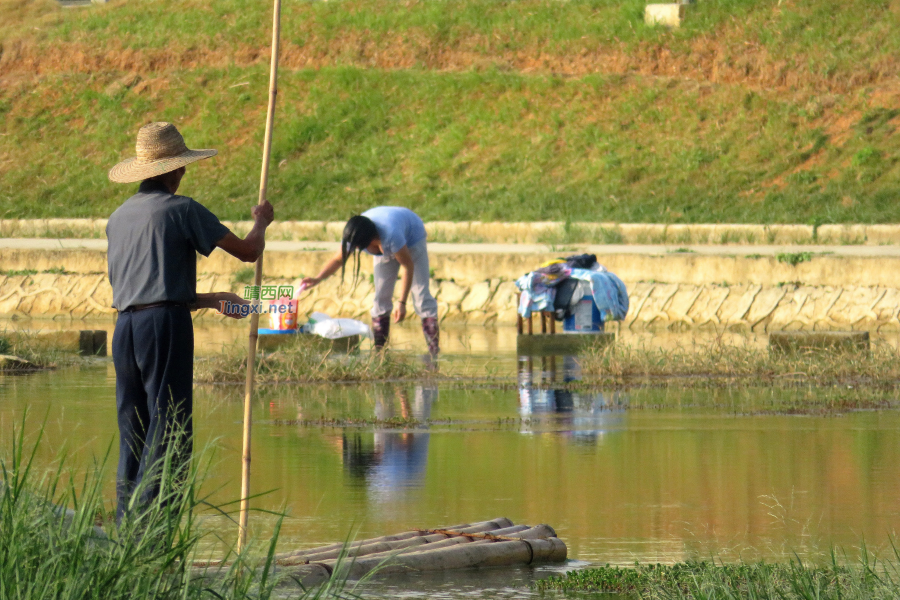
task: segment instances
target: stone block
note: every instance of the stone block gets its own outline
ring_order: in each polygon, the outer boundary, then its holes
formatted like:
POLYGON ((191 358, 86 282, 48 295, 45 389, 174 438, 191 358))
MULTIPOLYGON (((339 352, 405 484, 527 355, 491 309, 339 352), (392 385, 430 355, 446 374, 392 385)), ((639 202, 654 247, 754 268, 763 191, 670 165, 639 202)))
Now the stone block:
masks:
MULTIPOLYGON (((489 304, 489 309, 497 312, 502 323, 503 321, 503 315, 515 314, 517 307, 518 290, 517 290, 514 282, 508 281, 504 281, 498 283, 494 294, 489 304)), ((511 324, 515 322, 514 318, 511 324)))
POLYGON ((720 324, 719 311, 730 293, 730 287, 713 285, 711 286, 703 286, 701 292, 693 306, 688 310, 687 315, 696 326, 701 326, 710 324, 715 325, 720 324))
POLYGON ((746 315, 752 305, 755 298, 761 290, 761 286, 750 285, 752 286, 730 286, 730 292, 723 302, 718 312, 719 318, 723 324, 744 323, 746 315))
POLYGON ((107 356, 107 332, 104 330, 81 330, 79 333, 79 351, 82 356, 107 356))
POLYGON ((453 320, 459 316, 459 312, 455 308, 450 306, 446 302, 438 301, 438 320, 442 323, 446 320, 453 320))
POLYGON ((324 241, 339 241, 342 239, 344 227, 346 226, 346 222, 329 222, 325 224, 325 232, 324 241))
POLYGON ((624 243, 624 235, 617 223, 578 223, 576 225, 579 231, 583 234, 585 243, 596 244, 615 244, 624 243))
POLYGON ((303 221, 301 222, 289 222, 291 233, 292 231, 292 239, 296 241, 308 240, 313 241, 322 241, 331 240, 327 230, 325 221, 303 221))
POLYGON ((765 241, 765 227, 761 225, 735 224, 691 224, 689 225, 671 225, 667 227, 666 235, 668 243, 715 244, 751 244, 765 241))
POLYGON ((681 4, 648 4, 645 9, 644 21, 648 25, 660 25, 668 27, 680 27, 685 15, 685 6, 681 4))
POLYGON ((105 237, 106 233, 106 228, 108 224, 108 219, 93 219, 93 233, 94 237, 99 238, 105 237))
POLYGON ((866 231, 867 243, 871 245, 900 245, 900 225, 888 224, 870 225, 866 226, 866 231))
POLYGON ((460 306, 462 312, 468 312, 484 310, 491 298, 492 292, 490 282, 485 281, 474 284, 470 289, 469 293, 465 297, 460 306))
POLYGON ((763 288, 755 297, 745 316, 751 327, 755 327, 770 318, 777 308, 780 302, 785 298, 787 291, 784 287, 777 287, 763 288))
POLYGON ((455 308, 462 302, 468 293, 468 289, 452 281, 442 281, 439 285, 435 296, 441 302, 446 304, 455 308))
POLYGON ((851 245, 865 244, 867 238, 867 225, 821 225, 816 231, 816 242, 822 244, 851 245))
POLYGON ((467 232, 460 231, 460 241, 479 242, 508 243, 515 243, 520 241, 518 233, 519 223, 513 223, 491 222, 486 223, 482 222, 472 222, 467 232))
POLYGON ((666 239, 666 225, 660 224, 620 224, 618 228, 622 235, 624 243, 633 244, 653 244, 664 243, 666 239))
POLYGON ((813 227, 806 225, 770 225, 765 227, 765 238, 758 243, 773 244, 808 244, 813 242, 813 227))
POLYGON ((686 224, 673 224, 667 226, 665 230, 665 243, 678 244, 706 243, 707 231, 701 231, 698 226, 686 224))

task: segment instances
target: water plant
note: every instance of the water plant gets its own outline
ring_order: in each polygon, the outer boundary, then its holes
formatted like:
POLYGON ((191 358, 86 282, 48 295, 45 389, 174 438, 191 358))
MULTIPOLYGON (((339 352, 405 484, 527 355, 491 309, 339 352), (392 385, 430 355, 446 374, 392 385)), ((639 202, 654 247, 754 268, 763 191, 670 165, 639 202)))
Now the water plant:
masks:
POLYGON ((626 568, 606 566, 575 571, 538 581, 534 586, 541 591, 592 592, 627 594, 642 598, 665 599, 715 599, 748 598, 764 600, 846 599, 888 599, 900 596, 900 557, 895 548, 893 556, 887 560, 877 560, 863 549, 857 561, 839 564, 837 552, 832 551, 830 565, 810 566, 795 558, 787 563, 745 562, 730 564, 713 561, 690 561, 673 565, 641 564, 626 568))
POLYGON ((61 337, 43 336, 33 332, 17 331, 0 331, 0 354, 11 355, 28 363, 31 368, 50 368, 76 365, 85 362, 74 349, 65 347, 61 337))
POLYGON ((724 384, 731 380, 753 379, 754 384, 792 384, 826 385, 843 384, 893 387, 900 383, 900 351, 886 343, 874 342, 871 349, 858 348, 806 349, 790 353, 779 353, 750 343, 730 342, 719 337, 707 342, 698 342, 666 348, 621 344, 588 348, 579 358, 585 380, 615 384, 634 384, 655 381, 684 386, 724 384))
POLYGON ((35 458, 41 435, 27 446, 23 428, 13 434, 9 446, 0 452, 0 597, 10 600, 33 600, 57 598, 94 598, 113 599, 150 598, 164 600, 266 600, 274 596, 304 598, 355 598, 353 590, 346 587, 346 579, 337 578, 307 591, 285 576, 276 576, 273 557, 279 529, 278 524, 261 557, 248 551, 238 556, 228 550, 220 567, 209 570, 197 564, 201 540, 215 533, 200 528, 200 512, 228 513, 230 505, 213 505, 198 492, 209 466, 209 452, 203 452, 188 472, 176 473, 171 451, 160 467, 161 495, 152 504, 135 509, 116 527, 103 493, 107 480, 104 458, 80 474, 60 459, 54 469, 38 465, 35 458))
MULTIPOLYGON (((398 352, 360 352, 345 354, 332 351, 328 346, 328 341, 313 336, 299 335, 275 351, 259 353, 257 362, 256 379, 259 383, 285 382, 306 383, 310 382, 369 381, 392 379, 408 379, 437 376, 420 357, 398 352)), ((244 382, 247 356, 245 346, 241 343, 224 347, 222 352, 195 365, 195 382, 244 382)))

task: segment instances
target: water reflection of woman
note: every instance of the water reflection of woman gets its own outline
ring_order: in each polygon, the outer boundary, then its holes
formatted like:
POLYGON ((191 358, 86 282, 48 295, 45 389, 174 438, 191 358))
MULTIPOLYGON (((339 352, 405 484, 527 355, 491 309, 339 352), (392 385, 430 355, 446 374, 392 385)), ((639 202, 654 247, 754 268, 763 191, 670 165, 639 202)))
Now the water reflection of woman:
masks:
MULTIPOLYGON (((364 481, 374 500, 387 501, 401 497, 406 490, 422 486, 426 472, 430 434, 426 431, 411 432, 379 429, 370 434, 344 432, 342 441, 344 469, 355 480, 364 481)), ((388 388, 376 391, 375 416, 380 421, 386 421, 398 416, 423 422, 430 418, 432 405, 438 398, 437 386, 422 385, 416 386, 411 400, 405 388, 388 388)))
POLYGON ((371 209, 348 220, 343 232, 341 250, 328 261, 317 276, 303 279, 301 284, 309 289, 339 270, 343 280, 346 261, 353 254, 355 260, 354 279, 358 277, 360 266, 359 254, 363 251, 374 256, 374 275, 375 297, 371 313, 375 348, 383 347, 389 336, 392 308, 394 323, 401 323, 406 315, 406 303, 411 293, 416 312, 422 320, 422 327, 431 356, 436 356, 439 351, 439 334, 437 316, 437 303, 429 289, 430 272, 424 224, 420 217, 407 208, 382 206, 371 209), (400 296, 395 309, 393 305, 393 292, 401 267, 403 268, 400 296))

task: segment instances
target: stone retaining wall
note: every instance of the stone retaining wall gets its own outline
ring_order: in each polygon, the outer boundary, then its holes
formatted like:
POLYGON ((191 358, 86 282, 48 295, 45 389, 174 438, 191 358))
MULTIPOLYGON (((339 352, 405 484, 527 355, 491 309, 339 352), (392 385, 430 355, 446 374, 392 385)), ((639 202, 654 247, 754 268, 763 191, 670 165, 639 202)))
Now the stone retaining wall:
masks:
MULTIPOLYGON (((838 287, 741 285, 636 283, 629 285, 631 307, 625 325, 634 328, 662 327, 671 329, 714 328, 744 329, 760 332, 776 329, 831 329, 900 330, 900 289, 869 286, 838 287)), ((0 278, 0 315, 8 317, 66 317, 75 319, 113 315, 111 290, 103 274, 38 274, 0 278)), ((439 315, 443 321, 485 326, 515 324, 515 287, 511 281, 495 279, 464 285, 450 281, 433 282, 433 290, 439 303, 439 315)), ((352 293, 339 293, 338 282, 329 281, 305 296, 299 305, 302 313, 318 310, 331 315, 367 319, 373 296, 373 285, 363 278, 352 293)), ((232 284, 226 277, 206 274, 199 278, 198 291, 231 289, 239 293, 242 286, 232 284)), ((299 280, 277 278, 266 283, 298 285, 299 280)))
MULTIPOLYGON (((447 222, 433 221, 426 224, 430 241, 457 243, 537 243, 714 244, 842 244, 900 245, 900 225, 888 224, 864 225, 824 225, 817 227, 809 225, 701 224, 639 224, 534 222, 517 223, 447 222)), ((31 237, 42 238, 104 238, 107 220, 103 219, 36 219, 32 220, 0 220, 0 237, 15 238, 31 237)), ((293 241, 338 241, 344 226, 343 222, 308 221, 275 222, 267 233, 270 240, 293 241)), ((225 223, 241 236, 253 225, 248 221, 225 223)))
MULTIPOLYGON (((900 259, 822 256, 794 266, 778 262, 773 258, 709 256, 673 254, 660 256, 612 255, 602 257, 609 268, 623 277, 629 289, 632 306, 625 324, 631 328, 658 327, 678 329, 709 327, 765 331, 775 329, 900 329, 900 291, 895 283, 900 267, 900 259)), ((0 250, 0 314, 9 317, 46 317, 79 318, 113 315, 111 290, 104 272, 106 264, 105 252, 94 250, 6 250, 0 250)), ((552 255, 548 254, 466 254, 436 253, 431 257, 434 273, 433 287, 442 320, 477 325, 515 324, 515 292, 512 279, 552 255)), ((369 275, 370 261, 364 261, 362 274, 354 289, 349 280, 342 289, 336 276, 304 296, 300 311, 318 310, 336 316, 367 318, 374 290, 369 275)), ((298 284, 302 276, 316 272, 329 252, 269 252, 266 256, 266 284, 298 284)), ((240 293, 245 285, 235 278, 247 266, 218 252, 199 262, 198 291, 230 290, 240 293)))

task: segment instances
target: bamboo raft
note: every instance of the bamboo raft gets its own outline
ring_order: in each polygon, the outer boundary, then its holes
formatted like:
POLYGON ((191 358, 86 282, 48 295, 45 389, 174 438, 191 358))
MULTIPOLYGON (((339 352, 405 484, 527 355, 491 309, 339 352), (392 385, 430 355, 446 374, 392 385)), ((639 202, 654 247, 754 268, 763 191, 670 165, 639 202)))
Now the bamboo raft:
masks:
POLYGON ((481 567, 523 566, 566 561, 568 549, 549 525, 515 525, 508 518, 499 518, 488 521, 430 529, 417 529, 393 535, 379 537, 346 544, 339 543, 317 548, 275 555, 276 572, 300 581, 305 587, 325 582, 335 574, 348 579, 359 579, 374 572, 378 575, 417 572, 440 571, 481 567))

